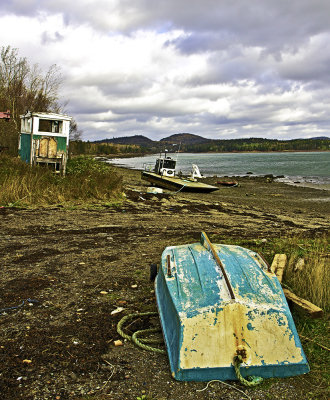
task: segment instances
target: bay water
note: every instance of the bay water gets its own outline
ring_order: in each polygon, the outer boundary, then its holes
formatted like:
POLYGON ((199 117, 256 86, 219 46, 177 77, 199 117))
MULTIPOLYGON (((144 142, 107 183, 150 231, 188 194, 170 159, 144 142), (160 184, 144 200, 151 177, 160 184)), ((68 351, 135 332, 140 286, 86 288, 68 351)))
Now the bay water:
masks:
MULTIPOLYGON (((294 184, 308 186, 325 189, 330 189, 330 152, 276 152, 272 153, 173 153, 168 155, 177 160, 177 172, 182 171, 183 175, 191 172, 192 164, 197 164, 201 172, 205 176, 243 176, 247 175, 256 176, 272 175, 280 181, 290 184, 294 184)), ((120 165, 129 168, 143 170, 145 164, 154 164, 158 154, 141 157, 112 159, 107 161, 116 165, 120 165)))

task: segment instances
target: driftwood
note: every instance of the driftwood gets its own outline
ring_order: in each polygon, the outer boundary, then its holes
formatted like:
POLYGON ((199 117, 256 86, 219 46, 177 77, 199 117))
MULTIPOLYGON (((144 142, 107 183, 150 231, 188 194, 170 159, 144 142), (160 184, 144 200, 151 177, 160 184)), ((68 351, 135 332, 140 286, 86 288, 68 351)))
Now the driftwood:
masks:
POLYGON ((287 258, 286 254, 276 254, 274 257, 271 267, 271 271, 276 274, 277 278, 278 278, 279 282, 282 282, 283 275, 287 260, 287 258))
POLYGON ((299 297, 289 290, 284 288, 283 287, 283 291, 287 299, 291 301, 310 316, 310 317, 315 318, 322 318, 323 316, 323 310, 317 306, 310 302, 306 300, 299 297))
MULTIPOLYGON (((291 291, 283 287, 283 291, 287 299, 291 301, 298 307, 306 313, 313 318, 323 318, 323 310, 317 306, 307 300, 303 299, 296 295, 291 291)), ((287 257, 285 254, 275 254, 271 267, 271 271, 276 274, 278 279, 282 284, 282 280, 285 267, 286 267, 287 257)))

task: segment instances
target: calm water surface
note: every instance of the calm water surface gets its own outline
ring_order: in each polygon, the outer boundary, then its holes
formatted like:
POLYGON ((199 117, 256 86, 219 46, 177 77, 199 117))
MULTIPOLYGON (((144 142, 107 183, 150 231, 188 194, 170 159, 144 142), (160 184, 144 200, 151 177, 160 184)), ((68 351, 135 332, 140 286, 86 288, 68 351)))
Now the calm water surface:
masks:
MULTIPOLYGON (((177 171, 181 170, 185 174, 191 173, 191 164, 197 164, 201 172, 204 176, 242 176, 252 172, 253 175, 262 175, 271 174, 275 176, 285 176, 281 180, 287 183, 301 182, 302 184, 307 183, 318 185, 330 185, 330 152, 315 152, 279 153, 218 153, 214 154, 206 153, 191 153, 169 154, 172 158, 177 159, 177 171)), ((110 160, 109 162, 135 169, 144 169, 144 164, 149 163, 154 164, 156 158, 159 154, 142 157, 110 160)))

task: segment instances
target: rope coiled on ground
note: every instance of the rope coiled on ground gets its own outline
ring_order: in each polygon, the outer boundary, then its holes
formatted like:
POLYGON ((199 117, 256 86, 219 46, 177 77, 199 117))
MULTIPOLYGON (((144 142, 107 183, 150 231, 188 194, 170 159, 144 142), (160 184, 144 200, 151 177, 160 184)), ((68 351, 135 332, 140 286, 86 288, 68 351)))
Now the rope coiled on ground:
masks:
POLYGON ((150 351, 156 352, 161 354, 165 354, 166 352, 165 350, 154 347, 147 345, 147 343, 163 343, 162 339, 151 338, 147 339, 147 338, 142 339, 141 336, 148 334, 157 332, 161 332, 161 329, 157 328, 148 329, 142 330, 137 331, 131 336, 127 334, 122 330, 123 326, 126 322, 135 318, 138 318, 142 316, 147 316, 158 315, 158 312, 147 312, 143 313, 137 313, 128 315, 124 317, 118 322, 117 326, 117 330, 118 334, 122 336, 123 338, 133 342, 139 347, 145 350, 150 351))

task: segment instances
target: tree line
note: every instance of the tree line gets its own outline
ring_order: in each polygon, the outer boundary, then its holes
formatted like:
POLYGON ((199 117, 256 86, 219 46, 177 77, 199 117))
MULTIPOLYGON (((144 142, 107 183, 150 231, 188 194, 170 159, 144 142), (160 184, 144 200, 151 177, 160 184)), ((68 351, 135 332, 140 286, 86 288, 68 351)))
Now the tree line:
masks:
POLYGON ((239 139, 217 140, 213 140, 209 142, 197 144, 182 145, 182 151, 191 152, 269 152, 294 151, 323 151, 330 150, 330 139, 325 138, 323 139, 304 139, 282 140, 273 139, 253 138, 247 139, 239 139))
POLYGON ((146 149, 142 149, 141 146, 132 144, 133 145, 128 145, 108 143, 98 143, 86 141, 78 140, 74 140, 70 142, 69 150, 71 156, 81 155, 100 156, 118 156, 126 154, 140 155, 149 151, 146 149))
MULTIPOLYGON (((249 138, 246 139, 211 140, 197 144, 187 143, 181 143, 180 148, 180 152, 197 153, 220 152, 272 152, 295 151, 330 151, 330 139, 305 139, 283 140, 256 138, 249 138)), ((151 145, 125 144, 119 144, 104 142, 93 142, 77 140, 70 142, 70 155, 120 156, 128 154, 133 155, 139 155, 156 153, 164 150, 165 148, 170 151, 176 152, 178 147, 154 141, 151 145)))

